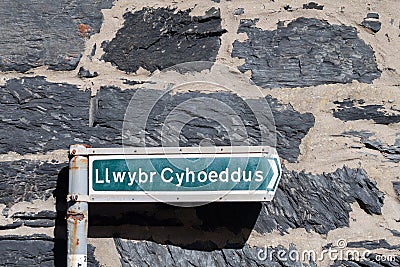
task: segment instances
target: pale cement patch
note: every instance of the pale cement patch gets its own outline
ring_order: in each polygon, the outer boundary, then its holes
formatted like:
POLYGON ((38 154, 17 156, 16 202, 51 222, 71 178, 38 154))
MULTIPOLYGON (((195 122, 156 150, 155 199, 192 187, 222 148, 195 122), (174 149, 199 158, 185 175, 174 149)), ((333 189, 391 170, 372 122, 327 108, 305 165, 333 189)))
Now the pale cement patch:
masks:
POLYGON ((15 229, 13 229, 1 230, 0 233, 2 236, 8 235, 23 236, 28 236, 32 235, 43 234, 48 236, 52 238, 54 238, 54 228, 50 227, 37 227, 33 228, 24 226, 22 226, 15 229))
POLYGON ((8 214, 11 215, 18 212, 29 212, 36 213, 40 211, 46 210, 55 211, 55 198, 51 197, 45 201, 39 200, 35 200, 31 202, 19 202, 15 204, 9 208, 8 214))
POLYGON ((64 150, 60 149, 62 150, 56 150, 47 152, 44 154, 41 153, 25 154, 22 155, 15 152, 9 152, 6 154, 0 154, 0 162, 8 162, 20 160, 30 160, 47 162, 56 161, 53 163, 67 163, 68 161, 68 150, 64 150))
POLYGON ((94 255, 97 261, 99 261, 101 267, 117 267, 122 266, 120 260, 120 256, 115 246, 113 238, 88 238, 88 243, 94 246, 95 248, 94 255))

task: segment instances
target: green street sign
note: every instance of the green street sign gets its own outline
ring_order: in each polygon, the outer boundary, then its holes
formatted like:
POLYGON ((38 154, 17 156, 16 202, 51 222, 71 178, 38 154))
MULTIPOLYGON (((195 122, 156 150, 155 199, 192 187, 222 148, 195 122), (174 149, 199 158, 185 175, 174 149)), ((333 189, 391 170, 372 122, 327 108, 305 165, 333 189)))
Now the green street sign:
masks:
POLYGON ((132 150, 121 151, 117 154, 104 154, 104 149, 97 149, 97 153, 89 155, 89 199, 93 202, 113 201, 118 202, 134 201, 143 202, 199 202, 222 201, 268 201, 272 199, 278 184, 281 174, 279 158, 274 149, 262 147, 227 147, 217 152, 209 149, 188 148, 184 151, 170 148, 166 151, 161 148, 154 148, 132 153, 132 150))

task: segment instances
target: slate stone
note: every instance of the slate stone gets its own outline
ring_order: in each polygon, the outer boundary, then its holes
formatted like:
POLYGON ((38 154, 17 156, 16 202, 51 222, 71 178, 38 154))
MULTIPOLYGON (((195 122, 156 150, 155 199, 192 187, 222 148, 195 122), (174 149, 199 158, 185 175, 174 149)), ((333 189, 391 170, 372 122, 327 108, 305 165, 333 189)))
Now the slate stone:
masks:
MULTIPOLYGON (((60 248, 54 244, 59 241, 45 235, 36 234, 31 236, 20 236, 12 235, 0 236, 0 252, 2 256, 0 258, 0 266, 6 266, 66 266, 66 246, 60 248)), ((88 245, 88 266, 100 266, 99 262, 94 257, 94 248, 92 245, 88 245)))
POLYGON ((239 8, 235 10, 234 15, 240 15, 244 14, 244 8, 239 8))
MULTIPOLYGON (((77 143, 86 143, 96 147, 109 147, 121 145, 122 126, 128 104, 136 90, 124 90, 114 87, 102 87, 94 100, 93 127, 89 127, 89 112, 90 91, 80 91, 75 85, 53 83, 47 82, 43 76, 8 80, 6 84, 0 87, 0 143, 4 144, 0 148, 0 153, 15 152, 22 154, 51 151, 57 149, 67 149, 70 144, 77 143)), ((259 144, 260 132, 254 116, 244 101, 237 96, 225 93, 204 94, 193 92, 172 96, 167 96, 158 103, 149 119, 149 143, 153 145, 160 145, 160 138, 159 131, 163 121, 171 108, 190 98, 199 97, 209 97, 225 103, 230 106, 243 121, 250 137, 242 142, 254 145, 259 144)), ((274 116, 277 132, 277 150, 281 156, 291 162, 295 162, 300 152, 299 147, 301 140, 314 124, 314 116, 310 113, 302 114, 294 110, 291 106, 279 103, 273 98, 267 95, 266 99, 274 116)), ((180 145, 185 146, 191 146, 196 145, 206 137, 212 139, 216 145, 230 145, 226 132, 216 122, 209 119, 197 118, 187 124, 183 130, 180 145)), ((218 116, 222 117, 227 114, 221 112, 218 116)), ((148 90, 150 96, 153 91, 148 90)))
POLYGON ((91 72, 83 67, 80 67, 78 74, 78 77, 83 78, 93 78, 98 76, 98 73, 96 72, 91 73, 91 72))
POLYGON ((44 77, 29 77, 8 80, 4 86, 0 86, 0 144, 0 153, 3 154, 12 151, 22 154, 49 151, 57 149, 67 149, 71 143, 80 143, 86 141, 87 136, 86 129, 88 125, 90 92, 78 90, 76 86, 68 84, 51 83, 46 81, 44 77))
POLYGON ((385 239, 380 239, 378 240, 366 240, 354 242, 348 242, 347 245, 348 248, 364 248, 369 250, 382 249, 395 250, 399 250, 400 252, 400 244, 398 245, 392 245, 388 243, 385 239))
POLYGON ((0 71, 12 71, 25 72, 33 68, 41 66, 47 66, 51 69, 56 70, 71 70, 75 69, 84 50, 85 37, 80 35, 79 30, 80 25, 84 25, 90 29, 89 35, 99 32, 103 19, 101 9, 111 8, 113 0, 103 0, 99 1, 95 0, 56 0, 51 2, 43 0, 36 0, 30 1, 28 5, 25 0, 5 0, 0 2, 0 19, 2 22, 0 26, 0 71))
POLYGON ((287 27, 279 26, 276 31, 263 30, 255 26, 257 20, 241 20, 237 33, 247 33, 248 39, 243 42, 235 41, 233 47, 232 56, 245 59, 245 63, 238 68, 243 72, 251 70, 253 82, 264 88, 297 87, 315 86, 322 84, 349 83, 355 80, 365 83, 370 83, 380 76, 381 72, 377 67, 373 49, 357 36, 357 30, 353 27, 342 25, 332 25, 327 22, 313 18, 299 18, 289 23, 287 27))
MULTIPOLYGON (((5 162, 0 162, 0 203, 9 206, 15 203, 25 201, 31 201, 36 199, 45 200, 52 196, 53 192, 57 185, 58 176, 61 169, 67 165, 65 164, 53 164, 39 161, 19 160, 21 161, 5 162)), ((20 217, 20 219, 29 219, 26 217, 20 217)), ((38 219, 44 218, 44 216, 39 216, 38 219)))
POLYGON ((323 10, 323 8, 324 6, 314 2, 310 2, 307 4, 303 4, 303 9, 310 9, 323 10))
POLYGON ((219 9, 212 8, 206 12, 205 16, 189 16, 190 10, 180 11, 168 8, 144 8, 141 10, 124 14, 125 24, 117 33, 115 38, 109 42, 104 42, 102 46, 105 53, 103 57, 105 61, 110 62, 119 69, 129 73, 136 72, 140 66, 152 72, 158 69, 164 69, 180 63, 196 61, 215 61, 220 45, 220 37, 226 30, 222 29, 220 13, 219 9))
POLYGON ((381 22, 372 20, 368 20, 364 19, 361 24, 364 27, 371 30, 372 32, 377 33, 381 28, 381 22))
POLYGON ((379 104, 369 105, 364 105, 364 100, 354 100, 346 99, 342 101, 336 101, 333 103, 337 105, 337 109, 333 109, 333 116, 343 121, 368 120, 373 120, 375 123, 380 124, 387 125, 400 122, 400 115, 397 115, 394 111, 386 110, 384 106, 379 104))
POLYGON ((290 266, 317 266, 312 262, 303 264, 289 259, 284 261, 277 258, 276 255, 280 250, 282 254, 289 255, 289 251, 295 251, 296 249, 292 244, 288 249, 281 246, 274 248, 268 248, 266 252, 267 255, 265 260, 258 257, 260 251, 264 251, 264 248, 244 246, 242 249, 223 249, 210 251, 190 250, 171 245, 163 245, 148 241, 135 242, 123 240, 119 238, 114 239, 117 250, 121 257, 120 260, 122 266, 202 266, 212 267, 217 266, 290 266))
POLYGON ((357 202, 360 207, 368 214, 381 214, 381 210, 384 200, 384 194, 376 187, 376 183, 370 180, 363 169, 351 169, 347 167, 343 167, 332 173, 327 173, 314 175, 303 171, 299 173, 293 171, 289 171, 284 168, 280 182, 274 198, 271 202, 263 204, 264 205, 254 229, 261 233, 270 232, 274 230, 278 230, 282 232, 286 232, 288 228, 304 228, 308 231, 313 230, 318 233, 325 234, 334 229, 349 226, 349 212, 352 210, 350 204, 357 202))
POLYGON ((379 19, 379 14, 377 13, 371 13, 373 12, 367 14, 367 18, 375 19, 379 19))
MULTIPOLYGON (((161 98, 154 107, 147 121, 147 128, 146 132, 148 137, 147 145, 154 146, 161 146, 161 141, 160 130, 168 114, 177 106, 187 100, 201 97, 218 100, 231 107, 235 114, 227 114, 222 111, 215 112, 213 118, 202 118, 194 117, 182 130, 179 143, 182 146, 192 146, 197 145, 203 140, 207 138, 211 140, 217 145, 229 145, 231 144, 226 131, 217 123, 218 119, 225 120, 233 115, 238 115, 245 125, 246 131, 249 137, 242 140, 242 144, 256 145, 260 144, 260 131, 256 122, 253 112, 249 109, 248 104, 236 95, 220 92, 218 93, 206 94, 195 92, 190 92, 182 94, 176 94, 172 96, 168 94, 161 98)), ((300 113, 294 110, 292 106, 280 103, 274 98, 267 96, 266 100, 272 112, 274 118, 277 135, 277 150, 279 155, 283 158, 291 162, 295 162, 300 154, 299 146, 301 141, 315 122, 314 116, 310 113, 300 113)), ((102 87, 96 97, 96 110, 94 114, 94 131, 104 140, 108 140, 107 144, 113 143, 117 143, 116 137, 120 136, 122 125, 122 121, 125 115, 126 108, 135 90, 123 90, 113 87, 102 87)), ((142 103, 144 108, 148 108, 149 103, 142 103)), ((139 142, 137 146, 143 146, 139 142)), ((137 110, 142 110, 139 106, 137 110)), ((150 90, 147 93, 152 94, 150 90)))

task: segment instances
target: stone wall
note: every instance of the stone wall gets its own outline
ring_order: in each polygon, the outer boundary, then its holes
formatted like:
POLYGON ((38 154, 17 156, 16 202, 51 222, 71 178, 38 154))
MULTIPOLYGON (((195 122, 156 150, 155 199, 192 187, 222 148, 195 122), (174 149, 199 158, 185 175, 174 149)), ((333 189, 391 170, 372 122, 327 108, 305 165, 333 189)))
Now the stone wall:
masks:
MULTIPOLYGON (((76 143, 85 143, 97 147, 117 147, 122 145, 121 134, 125 112, 132 96, 140 89, 150 96, 155 92, 142 88, 151 75, 180 63, 196 61, 210 61, 237 69, 262 90, 265 99, 250 99, 256 103, 268 103, 275 120, 278 152, 282 161, 283 175, 274 199, 268 203, 214 203, 200 207, 182 208, 159 203, 134 204, 90 204, 88 260, 90 266, 400 266, 400 73, 400 11, 393 1, 313 2, 252 0, 248 1, 211 0, 207 1, 114 1, 106 0, 58 1, 37 0, 33 1, 9 0, 0 3, 0 136, 0 266, 66 266, 66 200, 68 180, 68 145, 76 143), (284 260, 271 253, 278 250, 286 253, 310 250, 320 253, 324 250, 337 248, 339 240, 345 240, 345 249, 372 252, 367 258, 361 260, 338 258, 284 260), (260 259, 260 251, 275 257, 260 259)), ((190 92, 170 95, 152 111, 148 126, 148 145, 161 146, 160 133, 167 112, 187 99, 204 96, 220 101, 231 107, 251 134, 242 144, 260 145, 260 130, 242 99, 230 92, 190 92)), ((197 146, 206 138, 218 145, 231 145, 227 134, 213 120, 199 119, 190 122, 181 132, 179 142, 183 146, 197 146)), ((217 116, 223 117, 232 115, 221 111, 217 116)))

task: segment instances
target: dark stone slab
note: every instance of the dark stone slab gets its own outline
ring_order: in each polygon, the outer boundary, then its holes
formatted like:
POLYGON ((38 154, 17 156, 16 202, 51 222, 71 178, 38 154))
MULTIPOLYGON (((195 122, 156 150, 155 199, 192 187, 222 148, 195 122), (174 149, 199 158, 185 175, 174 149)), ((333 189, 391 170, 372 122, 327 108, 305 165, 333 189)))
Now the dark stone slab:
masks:
POLYGON ((66 149, 72 143, 78 143, 86 141, 87 135, 86 130, 88 126, 90 91, 80 91, 76 86, 68 84, 60 84, 47 82, 44 77, 26 77, 19 79, 12 79, 7 81, 6 85, 0 87, 0 144, 0 153, 6 153, 12 151, 22 154, 40 152, 58 149, 66 149))
POLYGON ((234 15, 240 15, 244 14, 244 8, 238 8, 234 11, 234 15))
POLYGON ((70 1, 66 0, 47 1, 43 0, 38 0, 30 1, 28 5, 25 0, 5 0, 0 2, 0 19, 2 22, 0 26, 0 71, 13 71, 24 72, 32 68, 43 66, 49 66, 50 69, 57 70, 71 70, 75 69, 84 50, 84 38, 94 33, 99 32, 103 19, 101 9, 107 8, 111 8, 113 0, 85 0, 81 1, 75 0, 70 1), (85 36, 80 35, 80 28, 85 27, 85 36))
POLYGON ((333 115, 334 117, 344 121, 367 120, 372 120, 378 124, 382 124, 386 125, 400 122, 400 115, 393 110, 386 110, 384 106, 379 104, 373 105, 362 105, 365 103, 364 100, 354 100, 346 99, 342 101, 336 101, 333 103, 337 105, 337 108, 333 110, 333 115))
POLYGON ((262 209, 258 220, 254 229, 261 233, 270 232, 276 229, 284 233, 288 228, 304 228, 307 230, 313 230, 321 234, 325 234, 331 230, 349 225, 349 213, 351 210, 351 203, 357 202, 362 209, 368 214, 381 214, 381 209, 384 198, 383 193, 379 191, 374 182, 370 180, 364 170, 360 169, 351 169, 347 167, 343 167, 332 173, 327 173, 315 175, 303 172, 298 173, 293 171, 288 171, 284 168, 281 180, 274 198, 272 202, 266 203, 262 209))
POLYGON ((243 72, 251 70, 252 74, 252 80, 258 85, 264 88, 291 87, 300 87, 313 86, 322 84, 349 83, 354 80, 366 83, 370 83, 380 75, 372 48, 357 36, 357 30, 353 27, 342 25, 332 25, 325 21, 312 18, 298 18, 286 26, 278 26, 277 30, 270 31, 260 29, 255 26, 256 21, 248 20, 241 20, 238 33, 245 33, 249 36, 245 42, 234 41, 232 56, 245 59, 245 64, 238 68, 243 72))
POLYGON ((368 20, 364 19, 361 24, 364 27, 370 30, 375 33, 377 33, 381 28, 381 22, 373 20, 368 20))
POLYGON ((367 16, 367 18, 375 19, 379 19, 379 14, 377 13, 368 13, 367 16))
MULTIPOLYGON (((5 266, 66 266, 66 246, 59 246, 56 244, 60 240, 56 240, 48 236, 36 234, 38 235, 26 236, 20 236, 12 235, 0 236, 0 254, 2 255, 0 258, 0 265, 5 266)), ((99 262, 94 257, 94 247, 88 244, 88 266, 100 266, 99 262)))
MULTIPOLYGON (((31 201, 37 199, 45 200, 52 196, 54 188, 56 188, 58 176, 61 169, 67 165, 65 164, 53 164, 39 161, 19 160, 21 161, 5 162, 0 162, 0 203, 9 206, 15 203, 25 201, 31 201)), ((34 217, 23 216, 18 219, 33 219, 34 217)), ((37 219, 45 219, 45 217, 39 213, 37 219)), ((17 214, 15 218, 19 218, 17 214)))
MULTIPOLYGON (((90 92, 78 90, 75 85, 52 83, 48 82, 42 77, 25 78, 8 80, 4 86, 0 86, 0 143, 4 144, 0 148, 0 153, 6 153, 12 151, 22 154, 51 151, 57 149, 67 149, 70 144, 77 143, 86 143, 97 147, 114 146, 120 146, 123 121, 128 103, 136 90, 123 90, 113 87, 102 87, 94 100, 95 111, 93 115, 93 127, 89 127, 89 110, 90 92)), ((186 100, 197 97, 213 98, 230 106, 244 123, 249 137, 243 140, 243 144, 256 145, 260 142, 260 132, 254 116, 245 102, 238 96, 227 93, 202 94, 193 92, 171 96, 168 94, 155 106, 148 123, 149 139, 149 145, 160 145, 160 138, 159 131, 166 116, 174 107, 186 100)), ((310 113, 302 114, 294 110, 291 106, 278 103, 276 99, 269 96, 265 98, 272 111, 277 129, 277 148, 280 155, 289 161, 295 162, 300 152, 299 146, 302 139, 314 124, 314 116, 310 113)), ((213 120, 196 118, 183 128, 180 146, 191 146, 199 144, 205 137, 211 139, 217 145, 230 145, 226 132, 213 120)), ((218 116, 222 117, 228 115, 221 111, 218 116)), ((153 91, 148 90, 150 96, 153 91)))
POLYGON ((373 250, 383 248, 381 249, 395 250, 399 250, 400 252, 400 245, 392 245, 388 243, 385 239, 381 239, 377 240, 366 240, 354 242, 348 242, 347 245, 348 248, 364 248, 369 250, 373 250))
POLYGON ((252 247, 246 245, 241 249, 225 249, 208 251, 190 250, 171 245, 161 245, 153 242, 145 241, 139 242, 125 241, 118 238, 114 238, 117 250, 121 257, 120 259, 122 266, 205 266, 209 267, 218 266, 304 266, 317 266, 312 262, 303 264, 299 262, 293 261, 288 256, 290 251, 295 251, 296 249, 292 244, 288 249, 281 246, 274 248, 269 248, 265 251, 266 259, 260 259, 258 255, 260 251, 264 252, 264 248, 252 247), (288 260, 280 260, 275 254, 279 252, 287 256, 288 260))
POLYGON ((98 76, 98 73, 96 72, 91 73, 91 72, 83 67, 80 67, 78 74, 79 77, 82 78, 93 78, 98 76))
POLYGON ((152 72, 158 69, 164 69, 180 63, 196 61, 215 61, 220 45, 220 36, 226 31, 221 26, 221 19, 219 10, 214 8, 209 9, 204 16, 196 17, 189 16, 190 10, 182 11, 166 8, 144 8, 144 9, 131 13, 124 14, 125 23, 123 27, 117 32, 116 36, 112 41, 103 43, 102 47, 105 52, 103 59, 117 66, 118 69, 128 72, 136 72, 140 66, 152 72))
MULTIPOLYGON (((227 114, 221 111, 215 115, 225 120, 232 115, 238 115, 245 125, 248 137, 243 140, 243 144, 254 145, 260 144, 260 131, 253 113, 242 99, 236 95, 222 92, 218 93, 206 94, 194 92, 173 95, 168 94, 161 98, 154 107, 147 121, 147 127, 148 145, 153 146, 161 146, 161 141, 160 130, 168 114, 177 106, 187 100, 201 97, 220 101, 232 108, 235 114, 227 114)), ((302 140, 309 130, 314 124, 314 116, 310 113, 300 113, 294 110, 291 105, 285 105, 280 103, 274 98, 267 96, 266 99, 274 117, 277 134, 277 151, 281 157, 291 162, 295 162, 300 153, 299 146, 302 140)), ((99 137, 105 140, 108 140, 107 145, 111 143, 119 143, 116 138, 120 136, 121 130, 126 109, 135 90, 123 90, 113 87, 102 87, 96 97, 96 111, 94 117, 94 128, 99 137)), ((208 138, 213 141, 215 145, 229 145, 231 144, 226 131, 216 122, 218 118, 198 118, 196 117, 185 126, 182 130, 180 138, 180 146, 192 146, 197 145, 203 140, 208 138)), ((143 109, 148 104, 143 103, 143 109)))
POLYGON ((323 10, 323 8, 324 6, 314 2, 310 2, 307 4, 303 4, 303 9, 310 9, 323 10))

